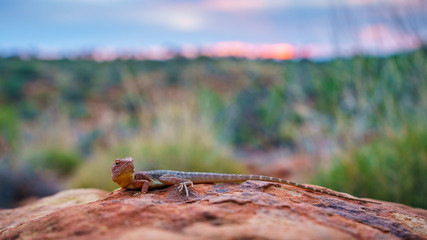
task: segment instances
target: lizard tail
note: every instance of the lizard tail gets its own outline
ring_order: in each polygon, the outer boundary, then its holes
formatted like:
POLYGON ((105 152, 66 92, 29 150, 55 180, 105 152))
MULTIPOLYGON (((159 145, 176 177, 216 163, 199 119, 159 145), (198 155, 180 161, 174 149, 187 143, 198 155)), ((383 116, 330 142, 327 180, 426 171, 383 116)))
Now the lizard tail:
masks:
POLYGON ((246 175, 247 178, 245 179, 245 175, 239 175, 239 176, 242 180, 257 180, 262 181, 275 182, 289 185, 294 186, 299 188, 313 191, 321 193, 330 195, 341 198, 359 201, 364 202, 376 203, 377 202, 373 202, 365 200, 364 200, 354 197, 350 196, 352 195, 347 195, 335 192, 309 186, 301 184, 287 180, 278 178, 265 176, 257 175, 246 175))
POLYGON ((192 182, 197 183, 220 182, 243 182, 247 180, 254 180, 271 182, 275 182, 289 185, 294 186, 299 188, 313 191, 341 198, 363 202, 375 203, 378 204, 377 202, 374 202, 360 199, 353 196, 326 190, 293 182, 288 180, 273 177, 257 175, 233 174, 209 173, 191 172, 193 173, 178 172, 174 172, 174 174, 185 179, 190 179, 192 182), (188 174, 191 174, 191 178, 189 178, 188 174))

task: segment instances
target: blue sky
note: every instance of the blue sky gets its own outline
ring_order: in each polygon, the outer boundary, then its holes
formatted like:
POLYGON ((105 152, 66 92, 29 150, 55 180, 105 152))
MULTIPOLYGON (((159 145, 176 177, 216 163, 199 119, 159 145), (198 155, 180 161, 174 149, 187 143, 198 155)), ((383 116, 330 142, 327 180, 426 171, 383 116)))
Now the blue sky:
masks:
MULTIPOLYGON (((77 51, 90 48, 103 47, 132 50, 161 45, 178 46, 185 44, 193 44, 197 46, 219 42, 237 41, 257 44, 272 43, 288 43, 295 46, 303 46, 307 45, 326 48, 331 47, 334 39, 344 46, 351 45, 355 35, 361 41, 369 42, 376 37, 375 33, 380 32, 388 38, 394 38, 397 33, 387 16, 377 13, 374 9, 381 9, 382 2, 387 2, 384 6, 400 9, 410 6, 411 11, 401 13, 404 17, 416 15, 420 31, 425 33, 425 19, 421 15, 427 15, 425 6, 413 8, 414 4, 423 1, 401 0, 388 1, 352 0, 300 0, 296 1, 286 0, 207 0, 200 1, 190 0, 168 0, 164 1, 130 0, 2 0, 0 4, 0 51, 35 50, 77 51), (348 31, 350 25, 352 32, 348 31)), ((410 36, 402 42, 415 41, 410 36)), ((413 34, 399 32, 399 36, 413 34)))

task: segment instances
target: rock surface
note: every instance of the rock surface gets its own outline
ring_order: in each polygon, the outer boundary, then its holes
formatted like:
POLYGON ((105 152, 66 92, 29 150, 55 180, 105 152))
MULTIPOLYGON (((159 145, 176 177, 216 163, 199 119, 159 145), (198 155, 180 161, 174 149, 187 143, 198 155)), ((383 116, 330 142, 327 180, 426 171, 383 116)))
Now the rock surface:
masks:
POLYGON ((427 239, 427 211, 389 202, 366 203, 354 200, 348 200, 304 190, 290 186, 258 181, 249 181, 242 184, 196 184, 189 197, 180 194, 174 186, 151 191, 147 194, 134 195, 138 191, 117 191, 110 193, 94 189, 78 189, 65 191, 19 208, 8 210, 0 210, 0 239, 174 239, 332 239, 427 239))

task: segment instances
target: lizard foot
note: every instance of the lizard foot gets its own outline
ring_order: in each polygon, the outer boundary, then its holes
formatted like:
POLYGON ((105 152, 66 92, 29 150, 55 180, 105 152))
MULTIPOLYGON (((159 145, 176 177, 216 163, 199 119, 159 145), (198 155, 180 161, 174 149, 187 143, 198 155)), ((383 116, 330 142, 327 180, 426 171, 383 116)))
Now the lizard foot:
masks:
POLYGON ((193 182, 188 180, 189 181, 184 181, 179 184, 178 189, 179 192, 182 192, 182 190, 185 190, 187 198, 189 196, 188 185, 191 185, 192 188, 194 188, 193 182))

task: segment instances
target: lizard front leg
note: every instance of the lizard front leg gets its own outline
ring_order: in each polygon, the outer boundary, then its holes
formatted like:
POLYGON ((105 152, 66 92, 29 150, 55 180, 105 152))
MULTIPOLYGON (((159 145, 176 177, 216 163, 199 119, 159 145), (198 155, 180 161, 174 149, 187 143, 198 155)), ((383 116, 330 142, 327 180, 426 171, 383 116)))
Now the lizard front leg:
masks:
POLYGON ((188 185, 190 185, 194 188, 193 182, 191 180, 183 178, 180 178, 172 174, 166 174, 159 177, 159 181, 165 184, 166 185, 170 185, 179 184, 178 189, 179 193, 180 192, 184 189, 187 197, 189 196, 188 185))
POLYGON ((137 195, 141 193, 147 193, 149 186, 149 181, 147 180, 135 180, 131 183, 132 185, 132 186, 138 189, 141 188, 141 192, 136 194, 137 195))

